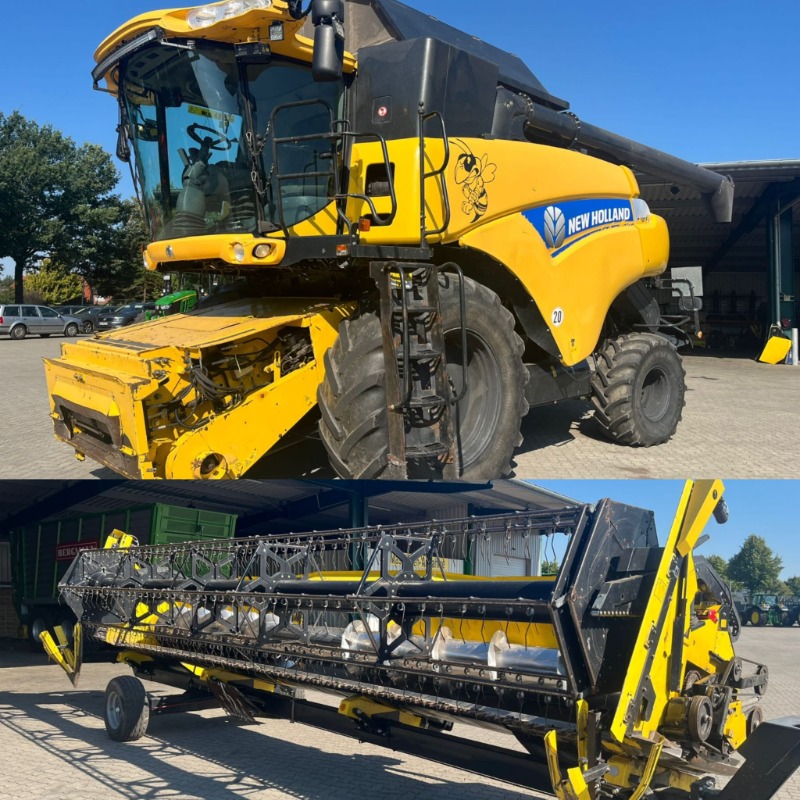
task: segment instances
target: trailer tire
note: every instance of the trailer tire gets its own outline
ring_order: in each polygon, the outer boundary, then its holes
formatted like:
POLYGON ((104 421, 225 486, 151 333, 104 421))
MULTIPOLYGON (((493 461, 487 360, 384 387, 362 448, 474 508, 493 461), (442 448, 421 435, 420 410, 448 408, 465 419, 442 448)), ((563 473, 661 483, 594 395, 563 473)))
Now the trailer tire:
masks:
POLYGON ((32 651, 40 652, 44 649, 39 635, 49 629, 49 623, 48 619, 41 615, 37 615, 32 620, 29 627, 29 640, 32 651))
POLYGON ((124 742, 136 741, 145 735, 149 722, 150 710, 145 689, 141 681, 131 676, 121 676, 114 679, 106 686, 104 720, 108 735, 113 741, 124 742))
POLYGON ((665 443, 674 436, 685 406, 685 373, 681 359, 675 347, 663 337, 648 333, 635 333, 621 336, 607 342, 596 358, 597 369, 592 379, 592 398, 595 409, 595 416, 610 438, 623 445, 634 447, 649 447, 665 443))
MULTIPOLYGON (((510 474, 513 450, 522 443, 521 421, 528 409, 525 391, 529 375, 522 358, 525 345, 516 333, 514 318, 493 291, 465 277, 466 321, 470 358, 467 367, 471 391, 462 402, 458 451, 461 478, 475 480, 496 479, 510 474)), ((376 313, 366 313, 341 323, 338 341, 324 356, 326 375, 317 395, 321 414, 320 433, 335 471, 341 478, 368 479, 381 477, 387 468, 389 455, 384 354, 381 324, 376 313)), ((439 275, 440 299, 451 383, 458 389, 462 374, 459 277, 445 273, 439 275)), ((429 472, 417 475, 410 464, 408 477, 430 478, 429 472)))

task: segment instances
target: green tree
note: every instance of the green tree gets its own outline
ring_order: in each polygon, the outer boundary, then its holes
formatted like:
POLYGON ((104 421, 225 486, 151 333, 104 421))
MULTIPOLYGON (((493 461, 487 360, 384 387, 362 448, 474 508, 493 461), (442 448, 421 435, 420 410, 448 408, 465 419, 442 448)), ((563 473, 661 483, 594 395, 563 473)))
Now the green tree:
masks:
POLYGON ((105 245, 98 239, 97 253, 83 265, 83 274, 98 294, 123 299, 150 299, 159 295, 163 284, 162 276, 143 267, 142 252, 148 241, 147 227, 139 203, 133 200, 127 200, 120 203, 119 216, 111 227, 113 246, 105 245), (105 248, 105 256, 101 258, 99 251, 105 248))
POLYGON ((723 579, 727 578, 728 563, 725 559, 718 555, 711 555, 706 557, 706 559, 709 563, 723 579))
POLYGON ((9 303, 13 302, 14 296, 14 280, 12 276, 4 276, 0 278, 0 303, 9 303))
POLYGON ((551 575, 557 575, 559 570, 559 565, 557 561, 553 560, 545 560, 542 564, 541 574, 544 576, 551 575))
POLYGON ((722 557, 716 554, 707 556, 706 559, 709 563, 716 571, 728 584, 732 590, 736 591, 742 589, 743 587, 741 583, 731 578, 728 567, 728 562, 722 557))
POLYGON ((77 300, 81 297, 83 289, 83 283, 80 277, 60 265, 53 263, 49 260, 45 260, 37 272, 28 276, 25 282, 26 293, 30 292, 38 296, 41 302, 48 305, 58 305, 77 300))
POLYGON ((738 553, 731 558, 728 564, 727 574, 732 579, 740 583, 752 592, 760 591, 773 592, 780 586, 781 582, 779 577, 783 564, 781 557, 774 554, 772 550, 767 544, 763 537, 754 534, 748 536, 738 553))
POLYGON ((41 126, 15 111, 7 116, 0 113, 0 220, 0 257, 9 257, 14 261, 15 302, 23 302, 23 276, 26 271, 33 270, 47 257, 87 276, 90 267, 116 249, 114 229, 122 220, 122 206, 118 197, 112 193, 120 178, 110 156, 98 146, 89 144, 77 146, 74 141, 48 125, 41 126))
POLYGON ((786 582, 787 586, 791 595, 796 597, 800 597, 800 576, 790 577, 786 582))

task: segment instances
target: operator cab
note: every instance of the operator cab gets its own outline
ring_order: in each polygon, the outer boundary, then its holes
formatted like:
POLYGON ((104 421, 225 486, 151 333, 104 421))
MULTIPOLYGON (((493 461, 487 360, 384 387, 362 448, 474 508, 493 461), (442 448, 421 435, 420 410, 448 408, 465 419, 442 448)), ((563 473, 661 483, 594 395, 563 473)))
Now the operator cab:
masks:
POLYGON ((191 42, 152 42, 121 63, 119 81, 123 132, 131 139, 152 241, 216 234, 259 233, 284 230, 316 215, 334 201, 334 171, 341 161, 337 138, 332 136, 335 121, 343 116, 344 79, 315 83, 311 65, 268 54, 239 53, 236 46, 199 40, 191 42))

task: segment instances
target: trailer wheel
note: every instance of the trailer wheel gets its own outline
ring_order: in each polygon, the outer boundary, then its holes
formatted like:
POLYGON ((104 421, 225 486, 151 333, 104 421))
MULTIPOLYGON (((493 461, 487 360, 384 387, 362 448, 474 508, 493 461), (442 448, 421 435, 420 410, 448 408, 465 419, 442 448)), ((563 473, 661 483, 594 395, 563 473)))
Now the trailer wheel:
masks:
POLYGON ((145 689, 141 681, 131 676, 122 676, 114 679, 108 684, 105 695, 105 708, 104 719, 107 732, 112 740, 120 742, 136 741, 145 735, 149 721, 150 710, 145 689))
POLYGON ((38 616, 34 618, 29 627, 29 637, 31 649, 37 652, 41 651, 43 647, 40 637, 41 634, 48 630, 48 620, 42 616, 38 616))
MULTIPOLYGON (((525 391, 529 375, 522 359, 524 345, 515 331, 514 319, 494 292, 470 279, 465 279, 466 317, 469 357, 465 365, 461 345, 459 278, 450 274, 438 276, 449 375, 454 391, 460 391, 466 369, 470 390, 459 406, 460 419, 455 420, 460 431, 458 446, 461 478, 474 480, 493 479, 510 474, 513 451, 521 442, 521 421, 528 409, 525 391)), ((388 466, 388 444, 384 357, 381 325, 377 314, 368 313, 341 323, 338 342, 325 354, 326 375, 318 394, 321 415, 320 432, 334 468, 341 478, 369 479, 380 477, 388 466)), ((431 477, 428 473, 417 476, 410 467, 408 477, 431 477)))
POLYGON ((764 713, 762 707, 759 705, 755 705, 746 716, 746 734, 748 738, 755 730, 764 720, 764 713))
POLYGON ((676 348, 663 337, 648 333, 624 335, 607 342, 596 358, 597 370, 592 379, 593 400, 596 418, 611 438, 621 444, 634 447, 649 447, 667 442, 675 433, 685 405, 685 372, 676 348))

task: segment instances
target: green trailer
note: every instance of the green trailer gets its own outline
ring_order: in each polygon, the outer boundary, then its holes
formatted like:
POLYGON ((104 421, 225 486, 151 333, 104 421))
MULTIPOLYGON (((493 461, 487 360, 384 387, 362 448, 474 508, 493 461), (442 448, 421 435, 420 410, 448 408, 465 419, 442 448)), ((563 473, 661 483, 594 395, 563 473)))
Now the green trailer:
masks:
POLYGON ((69 633, 76 622, 71 610, 60 602, 58 584, 77 555, 83 550, 102 547, 107 537, 115 528, 134 535, 141 545, 157 545, 231 538, 235 535, 236 515, 161 504, 151 504, 97 514, 75 516, 11 530, 11 559, 14 602, 26 635, 38 646, 40 633, 61 623, 69 633))

